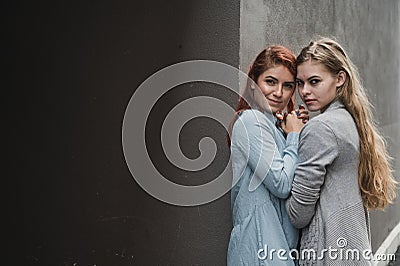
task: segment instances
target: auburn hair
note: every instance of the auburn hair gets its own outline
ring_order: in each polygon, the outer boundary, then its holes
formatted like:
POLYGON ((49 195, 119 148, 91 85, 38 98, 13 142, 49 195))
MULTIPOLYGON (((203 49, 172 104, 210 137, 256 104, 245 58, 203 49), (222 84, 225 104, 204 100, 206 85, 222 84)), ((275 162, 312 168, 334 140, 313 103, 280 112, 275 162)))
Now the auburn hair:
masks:
MULTIPOLYGON (((244 88, 243 93, 239 98, 234 117, 229 127, 229 133, 227 136, 227 142, 229 147, 231 143, 230 136, 232 132, 233 126, 239 115, 242 111, 253 108, 259 108, 256 101, 252 101, 253 94, 250 93, 252 89, 253 83, 257 83, 259 76, 267 70, 280 65, 285 66, 295 78, 297 74, 296 57, 289 49, 279 45, 273 45, 269 46, 259 53, 254 61, 250 67, 248 74, 248 79, 244 88), (251 104, 249 104, 247 100, 252 100, 251 104)), ((292 98, 291 98, 286 108, 288 112, 293 111, 295 104, 292 98)))

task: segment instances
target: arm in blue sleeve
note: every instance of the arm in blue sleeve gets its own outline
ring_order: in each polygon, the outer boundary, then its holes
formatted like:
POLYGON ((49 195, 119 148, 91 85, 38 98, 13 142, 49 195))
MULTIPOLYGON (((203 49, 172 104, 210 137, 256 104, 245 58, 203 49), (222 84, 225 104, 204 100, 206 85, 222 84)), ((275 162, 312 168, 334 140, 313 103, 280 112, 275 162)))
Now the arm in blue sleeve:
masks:
POLYGON ((272 122, 268 120, 267 116, 257 111, 247 111, 242 114, 240 119, 236 123, 240 122, 236 127, 236 133, 241 135, 239 143, 240 149, 247 159, 247 162, 253 172, 253 176, 248 189, 253 190, 262 184, 275 196, 281 198, 287 198, 291 190, 294 172, 297 162, 298 133, 289 133, 286 142, 286 147, 282 158, 276 144, 274 137, 275 134, 281 134, 278 132, 273 132, 276 128, 272 122))
POLYGON ((308 225, 315 213, 315 207, 320 195, 321 186, 324 184, 325 179, 326 169, 335 159, 339 152, 336 136, 330 127, 321 121, 315 121, 311 120, 303 129, 300 134, 299 151, 299 163, 296 169, 291 195, 286 202, 286 208, 291 221, 294 226, 298 228, 302 228, 308 225))

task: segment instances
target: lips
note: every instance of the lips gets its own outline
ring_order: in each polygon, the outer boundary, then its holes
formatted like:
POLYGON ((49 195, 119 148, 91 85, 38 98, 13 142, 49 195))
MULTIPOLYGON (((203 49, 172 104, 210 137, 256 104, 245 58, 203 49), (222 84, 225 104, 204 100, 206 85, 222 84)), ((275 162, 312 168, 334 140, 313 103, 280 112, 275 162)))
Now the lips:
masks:
POLYGON ((316 102, 316 100, 314 99, 305 99, 305 101, 304 101, 306 105, 312 104, 316 102))
POLYGON ((283 102, 275 100, 268 98, 266 99, 268 100, 270 104, 275 105, 279 105, 283 102))

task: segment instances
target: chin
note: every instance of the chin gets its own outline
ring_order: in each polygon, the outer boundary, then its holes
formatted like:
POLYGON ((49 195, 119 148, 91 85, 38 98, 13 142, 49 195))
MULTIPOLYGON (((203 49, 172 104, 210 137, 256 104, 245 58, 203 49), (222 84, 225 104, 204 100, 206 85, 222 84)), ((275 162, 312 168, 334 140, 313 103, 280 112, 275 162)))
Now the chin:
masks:
POLYGON ((307 106, 307 109, 312 112, 320 111, 321 109, 321 108, 313 106, 307 106))
POLYGON ((272 108, 270 109, 273 114, 275 114, 281 109, 276 108, 272 108))

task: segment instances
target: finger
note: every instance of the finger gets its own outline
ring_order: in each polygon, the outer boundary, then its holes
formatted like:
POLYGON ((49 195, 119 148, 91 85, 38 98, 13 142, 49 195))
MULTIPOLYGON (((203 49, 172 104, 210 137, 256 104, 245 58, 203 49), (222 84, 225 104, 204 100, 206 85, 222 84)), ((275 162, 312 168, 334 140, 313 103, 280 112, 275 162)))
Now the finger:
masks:
POLYGON ((300 118, 307 118, 310 116, 307 114, 301 114, 297 117, 300 118))
POLYGON ((298 108, 299 109, 305 110, 305 106, 303 105, 299 105, 298 108))
POLYGON ((285 122, 286 121, 283 121, 279 124, 281 129, 285 130, 286 125, 285 122))
POLYGON ((309 112, 306 110, 301 110, 299 116, 298 115, 299 119, 301 117, 309 117, 309 112))
POLYGON ((286 116, 286 121, 288 121, 292 122, 296 120, 297 120, 297 116, 292 114, 288 114, 287 118, 286 116))
POLYGON ((285 112, 283 115, 284 120, 285 120, 288 114, 288 113, 285 112))
POLYGON ((309 112, 307 110, 303 110, 303 109, 299 111, 298 110, 298 115, 309 115, 309 112))

